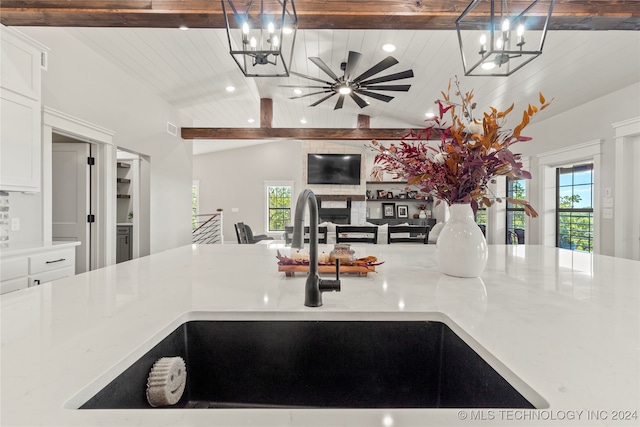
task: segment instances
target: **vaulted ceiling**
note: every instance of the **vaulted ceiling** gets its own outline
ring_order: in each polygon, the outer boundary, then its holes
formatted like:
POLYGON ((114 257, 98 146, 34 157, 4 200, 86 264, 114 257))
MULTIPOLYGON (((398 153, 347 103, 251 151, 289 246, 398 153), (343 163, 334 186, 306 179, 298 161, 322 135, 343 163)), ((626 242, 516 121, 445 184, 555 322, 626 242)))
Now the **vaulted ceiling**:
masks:
MULTIPOLYGON (((299 0, 295 2, 299 23, 292 69, 300 73, 321 78, 327 77, 306 58, 318 55, 337 73, 349 50, 363 53, 359 68, 362 72, 388 55, 380 49, 384 43, 392 43, 398 48, 392 54, 400 63, 387 71, 391 72, 413 69, 415 77, 401 82, 412 84, 410 91, 391 93, 395 98, 388 103, 372 100, 363 110, 348 99, 341 110, 333 110, 335 102, 325 102, 315 107, 308 106, 319 97, 294 99, 292 90, 278 85, 308 86, 309 81, 295 76, 288 78, 245 78, 229 55, 220 0, 112 0, 108 1, 42 0, 1 0, 0 21, 5 25, 23 26, 22 31, 42 41, 48 31, 66 31, 133 76, 193 119, 194 127, 258 127, 260 119, 260 98, 273 98, 273 128, 354 128, 357 114, 370 115, 372 128, 396 128, 419 127, 451 77, 459 75, 465 90, 474 89, 481 109, 492 105, 505 108, 513 102, 526 104, 540 92, 556 100, 546 114, 557 114, 634 83, 640 79, 640 5, 637 0, 602 1, 594 0, 556 0, 548 36, 541 56, 508 78, 464 77, 454 21, 467 6, 470 0, 376 1, 299 0), (229 85, 237 87, 231 94, 224 89, 229 85), (179 25, 188 25, 189 31, 178 31, 179 25)), ((208 140, 194 143, 194 152, 212 151, 243 145, 240 141, 208 140)))

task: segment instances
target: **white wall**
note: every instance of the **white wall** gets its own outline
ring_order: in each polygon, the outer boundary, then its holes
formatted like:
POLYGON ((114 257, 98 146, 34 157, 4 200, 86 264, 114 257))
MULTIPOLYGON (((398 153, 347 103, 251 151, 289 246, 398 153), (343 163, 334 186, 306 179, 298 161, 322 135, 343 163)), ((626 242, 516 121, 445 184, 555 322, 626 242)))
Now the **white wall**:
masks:
MULTIPOLYGON (((153 253, 190 243, 191 237, 190 221, 192 158, 192 143, 170 135, 166 131, 167 120, 179 126, 190 126, 191 122, 186 119, 173 107, 153 93, 135 79, 85 46, 63 30, 54 28, 30 28, 22 27, 21 31, 50 48, 48 71, 42 71, 42 105, 46 106, 115 132, 114 145, 150 156, 150 185, 151 201, 150 224, 150 251, 153 253)), ((40 198, 35 196, 32 200, 15 200, 19 210, 42 211, 40 198)), ((27 226, 38 227, 38 223, 27 226)), ((40 216, 34 220, 42 221, 40 216)))
MULTIPOLYGON (((614 135, 613 123, 640 116, 640 82, 628 87, 592 101, 581 106, 545 120, 529 125, 522 134, 532 137, 532 141, 519 143, 513 146, 514 150, 531 156, 530 169, 533 175, 530 187, 529 200, 534 208, 540 205, 538 179, 537 175, 538 165, 537 154, 596 140, 604 140, 603 145, 600 186, 600 194, 604 194, 604 188, 611 188, 615 197, 614 178, 615 158, 613 141, 614 135)), ((600 252, 605 255, 614 255, 614 220, 602 218, 600 234, 601 238, 600 252)), ((529 221, 531 244, 539 244, 539 219, 529 221)), ((594 203, 603 203, 600 199, 594 203)), ((549 108, 553 110, 553 103, 549 108)))
POLYGON ((237 242, 233 224, 243 222, 251 226, 254 234, 265 234, 265 211, 266 213, 264 181, 294 181, 294 205, 299 193, 303 190, 302 173, 302 160, 301 142, 287 140, 230 150, 215 152, 194 156, 193 165, 193 180, 200 180, 199 214, 215 213, 218 208, 223 209, 224 242, 237 242), (232 212, 232 208, 237 208, 239 212, 232 212))

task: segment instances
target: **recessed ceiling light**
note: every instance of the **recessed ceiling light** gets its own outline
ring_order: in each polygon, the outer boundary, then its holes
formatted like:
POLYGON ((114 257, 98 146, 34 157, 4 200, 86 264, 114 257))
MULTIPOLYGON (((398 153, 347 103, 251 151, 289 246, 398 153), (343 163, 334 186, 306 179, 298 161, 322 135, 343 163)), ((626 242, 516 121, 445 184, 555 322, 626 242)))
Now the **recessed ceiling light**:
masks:
POLYGON ((382 46, 382 49, 387 52, 391 52, 395 51, 396 47, 392 44, 386 44, 382 46))
POLYGON ((431 112, 427 112, 425 115, 426 117, 430 119, 430 118, 434 118, 435 116, 435 114, 431 112))
POLYGON ((248 121, 249 123, 253 123, 256 121, 252 118, 249 118, 248 121))
POLYGON ((180 30, 185 31, 189 29, 186 25, 181 25, 179 28, 180 30))
POLYGON ((306 118, 305 120, 304 118, 300 120, 300 123, 305 124, 307 123, 306 118))
POLYGON ((235 91, 236 88, 233 86, 227 86, 226 89, 227 92, 231 92, 235 91))
POLYGON ((295 90, 294 88, 294 93, 300 95, 298 94, 302 94, 302 90, 297 88, 295 90))

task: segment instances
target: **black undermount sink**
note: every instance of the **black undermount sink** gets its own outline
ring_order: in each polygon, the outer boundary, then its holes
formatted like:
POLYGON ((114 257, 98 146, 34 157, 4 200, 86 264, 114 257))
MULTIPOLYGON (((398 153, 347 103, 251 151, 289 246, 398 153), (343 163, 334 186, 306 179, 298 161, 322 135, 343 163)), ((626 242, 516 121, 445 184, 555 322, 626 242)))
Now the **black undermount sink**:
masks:
POLYGON ((154 362, 161 357, 181 356, 187 364, 187 384, 183 397, 173 408, 467 408, 535 408, 532 404, 526 399, 445 324, 437 321, 191 321, 184 323, 83 405, 79 409, 151 409, 145 395, 147 376, 154 362))

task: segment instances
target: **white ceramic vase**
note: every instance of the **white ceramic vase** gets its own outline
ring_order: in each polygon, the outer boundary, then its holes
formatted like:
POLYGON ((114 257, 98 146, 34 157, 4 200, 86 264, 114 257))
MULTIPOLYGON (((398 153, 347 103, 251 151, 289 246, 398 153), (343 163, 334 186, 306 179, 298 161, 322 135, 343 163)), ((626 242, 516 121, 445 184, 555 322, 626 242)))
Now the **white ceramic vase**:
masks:
POLYGON ((475 222, 473 212, 469 203, 456 203, 450 206, 450 218, 445 224, 437 240, 436 255, 440 271, 448 275, 458 277, 477 277, 485 270, 488 254, 488 250, 485 238, 481 230, 475 222))

